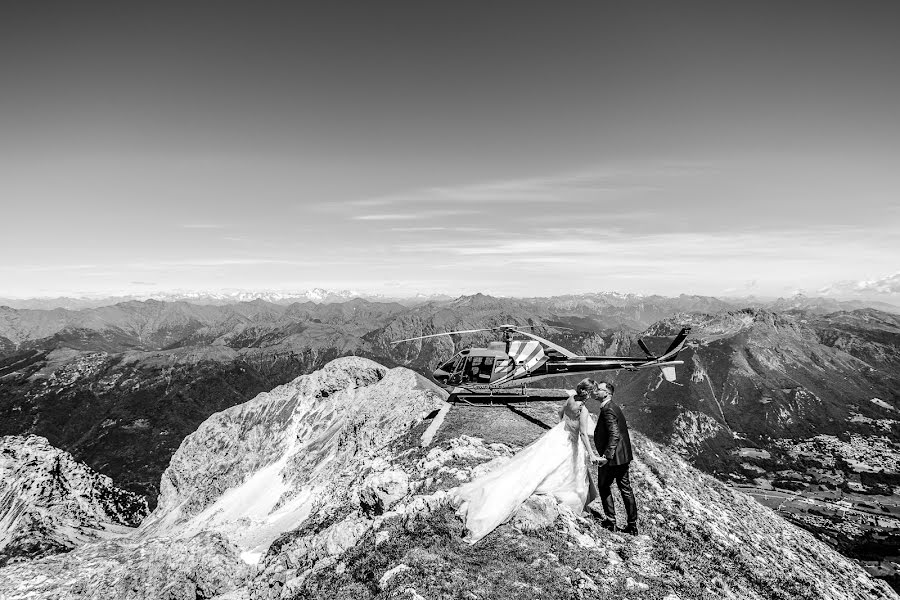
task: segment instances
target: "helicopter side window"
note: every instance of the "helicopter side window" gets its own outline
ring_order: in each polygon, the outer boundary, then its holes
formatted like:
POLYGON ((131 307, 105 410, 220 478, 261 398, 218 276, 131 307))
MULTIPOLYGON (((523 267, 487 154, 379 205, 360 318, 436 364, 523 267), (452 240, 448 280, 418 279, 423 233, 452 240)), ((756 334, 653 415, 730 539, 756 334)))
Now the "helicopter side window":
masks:
POLYGON ((485 357, 482 364, 482 368, 479 374, 479 382, 486 383, 490 382, 492 375, 493 368, 494 362, 494 357, 485 357))
POLYGON ((467 362, 465 372, 465 378, 468 383, 486 383, 490 382, 493 368, 494 357, 481 357, 477 356, 470 358, 467 362))

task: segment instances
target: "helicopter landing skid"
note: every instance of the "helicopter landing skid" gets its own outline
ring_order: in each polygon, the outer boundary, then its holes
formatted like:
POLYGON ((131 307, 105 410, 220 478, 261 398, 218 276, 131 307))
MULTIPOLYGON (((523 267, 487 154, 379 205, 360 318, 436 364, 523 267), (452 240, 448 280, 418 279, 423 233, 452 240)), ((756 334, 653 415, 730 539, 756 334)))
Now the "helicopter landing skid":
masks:
POLYGON ((452 390, 448 398, 448 402, 455 403, 462 403, 470 405, 508 405, 514 403, 523 403, 541 401, 559 401, 569 397, 566 389, 551 389, 531 388, 523 387, 486 389, 457 387, 452 390))

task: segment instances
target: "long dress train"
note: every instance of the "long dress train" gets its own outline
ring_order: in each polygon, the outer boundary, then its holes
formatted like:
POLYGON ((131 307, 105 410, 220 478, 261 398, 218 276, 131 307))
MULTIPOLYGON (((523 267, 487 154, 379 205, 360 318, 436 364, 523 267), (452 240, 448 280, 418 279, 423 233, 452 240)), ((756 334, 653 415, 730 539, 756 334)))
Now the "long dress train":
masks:
POLYGON ((559 503, 567 505, 576 514, 580 514, 584 507, 598 495, 589 475, 589 455, 579 437, 579 428, 592 426, 591 416, 583 407, 579 418, 562 417, 560 422, 500 467, 457 488, 451 497, 459 515, 464 519, 470 535, 466 540, 475 543, 499 525, 507 521, 532 494, 546 494, 555 497, 559 503))

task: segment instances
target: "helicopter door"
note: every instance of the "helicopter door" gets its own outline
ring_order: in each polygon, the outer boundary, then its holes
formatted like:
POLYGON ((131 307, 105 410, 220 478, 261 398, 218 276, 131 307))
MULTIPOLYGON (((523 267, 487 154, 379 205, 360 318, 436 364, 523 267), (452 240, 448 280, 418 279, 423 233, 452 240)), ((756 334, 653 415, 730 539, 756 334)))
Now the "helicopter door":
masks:
POLYGON ((474 356, 468 358, 465 362, 465 367, 463 375, 465 383, 471 383, 473 384, 490 382, 494 364, 494 356, 474 356))

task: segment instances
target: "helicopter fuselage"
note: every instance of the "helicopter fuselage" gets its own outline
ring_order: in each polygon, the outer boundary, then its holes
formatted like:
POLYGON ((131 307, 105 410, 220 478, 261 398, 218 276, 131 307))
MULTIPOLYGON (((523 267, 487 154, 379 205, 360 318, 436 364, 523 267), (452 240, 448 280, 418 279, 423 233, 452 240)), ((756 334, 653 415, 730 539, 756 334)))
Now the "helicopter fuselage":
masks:
MULTIPOLYGON (((433 373, 434 380, 445 387, 467 386, 475 388, 488 388, 508 385, 512 386, 553 376, 611 370, 643 368, 648 362, 647 357, 599 356, 588 356, 568 357, 539 350, 536 354, 524 356, 520 353, 509 353, 496 346, 506 346, 502 343, 497 343, 488 348, 472 348, 460 351, 451 359, 440 365, 433 373)), ((681 364, 682 361, 669 361, 665 364, 681 364)), ((535 349, 526 347, 525 352, 535 349)))
POLYGON ((441 336, 500 330, 505 333, 505 341, 490 342, 487 348, 470 348, 462 350, 434 370, 433 377, 437 383, 452 390, 451 397, 493 397, 496 392, 520 386, 524 392, 529 382, 555 376, 613 370, 634 370, 657 367, 666 381, 674 382, 676 378, 675 366, 684 363, 675 359, 685 343, 691 328, 683 328, 662 354, 653 354, 640 338, 636 341, 646 356, 585 356, 579 355, 545 338, 523 330, 529 326, 502 325, 494 327, 427 334, 391 342, 396 344, 441 336), (513 333, 530 339, 512 340, 513 333))

